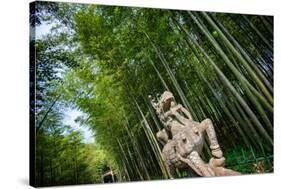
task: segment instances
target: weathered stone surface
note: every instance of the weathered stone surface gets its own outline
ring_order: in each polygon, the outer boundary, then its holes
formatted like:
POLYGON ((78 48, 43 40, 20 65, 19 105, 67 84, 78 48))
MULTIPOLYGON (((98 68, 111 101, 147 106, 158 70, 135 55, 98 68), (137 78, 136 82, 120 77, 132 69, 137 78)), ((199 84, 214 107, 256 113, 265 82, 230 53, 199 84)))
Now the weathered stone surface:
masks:
POLYGON ((176 175, 175 168, 187 168, 189 167, 195 171, 198 176, 216 176, 235 175, 239 175, 240 173, 234 171, 223 167, 225 158, 223 157, 223 153, 219 145, 211 119, 206 119, 201 122, 194 121, 189 111, 180 104, 177 104, 172 93, 168 91, 165 91, 158 100, 151 98, 151 102, 156 111, 157 115, 164 127, 164 128, 156 134, 157 138, 164 146, 162 152, 162 154, 171 178, 175 178, 176 175), (207 135, 210 142, 210 148, 213 157, 209 161, 209 163, 204 162, 200 156, 202 152, 204 141, 204 135, 207 135))

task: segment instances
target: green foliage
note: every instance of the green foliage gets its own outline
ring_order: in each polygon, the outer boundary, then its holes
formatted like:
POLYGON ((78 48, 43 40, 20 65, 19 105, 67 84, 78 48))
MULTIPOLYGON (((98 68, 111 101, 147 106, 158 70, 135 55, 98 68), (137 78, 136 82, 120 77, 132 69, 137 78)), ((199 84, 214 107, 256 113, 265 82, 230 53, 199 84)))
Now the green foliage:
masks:
POLYGON ((237 147, 235 148, 229 149, 225 151, 225 156, 229 158, 226 159, 226 166, 234 169, 242 173, 261 173, 272 172, 273 170, 273 156, 269 154, 265 154, 259 153, 255 151, 251 147, 251 149, 241 147, 237 147))
POLYGON ((56 185, 79 184, 98 183, 102 182, 101 177, 102 174, 108 170, 109 165, 113 170, 116 166, 112 160, 109 160, 105 152, 97 146, 93 144, 86 144, 82 142, 81 134, 79 132, 70 130, 68 134, 64 134, 61 132, 67 130, 67 127, 62 127, 58 130, 55 126, 56 130, 51 132, 42 132, 37 136, 36 159, 36 182, 38 186, 51 186, 56 185))

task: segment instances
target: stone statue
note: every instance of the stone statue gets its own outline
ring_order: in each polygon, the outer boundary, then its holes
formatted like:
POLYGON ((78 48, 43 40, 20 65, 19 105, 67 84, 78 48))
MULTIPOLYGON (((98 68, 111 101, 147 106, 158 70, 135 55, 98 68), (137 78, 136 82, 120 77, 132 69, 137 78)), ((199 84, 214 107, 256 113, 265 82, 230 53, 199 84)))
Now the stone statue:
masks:
POLYGON ((225 159, 218 143, 215 131, 211 119, 206 119, 201 122, 194 121, 189 111, 180 104, 177 104, 172 93, 168 91, 165 91, 158 100, 151 98, 151 102, 161 122, 164 126, 164 128, 156 134, 157 138, 164 146, 162 152, 163 157, 171 178, 175 178, 176 174, 176 168, 191 168, 198 176, 212 176, 235 175, 239 175, 240 173, 234 171, 223 167, 225 159), (202 152, 204 142, 204 138, 205 132, 209 140, 212 157, 209 161, 209 163, 204 162, 200 156, 202 152))

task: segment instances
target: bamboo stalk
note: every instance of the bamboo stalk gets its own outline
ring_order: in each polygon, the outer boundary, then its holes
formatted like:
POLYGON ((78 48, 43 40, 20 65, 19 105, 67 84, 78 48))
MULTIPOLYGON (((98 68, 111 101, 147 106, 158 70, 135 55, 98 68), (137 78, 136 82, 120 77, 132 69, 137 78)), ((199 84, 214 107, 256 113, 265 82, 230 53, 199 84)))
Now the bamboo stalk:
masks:
MULTIPOLYGON (((227 36, 233 41, 236 46, 245 57, 246 59, 246 61, 231 43, 228 39, 219 28, 212 20, 208 15, 207 13, 203 12, 202 13, 203 15, 213 28, 217 31, 219 35, 227 46, 228 46, 233 53, 243 65, 251 76, 252 76, 255 81, 262 90, 269 100, 272 102, 272 97, 267 89, 263 83, 264 82, 268 88, 272 91, 273 91, 272 85, 269 82, 264 76, 258 69, 255 65, 255 64, 250 58, 240 45, 238 43, 232 36, 228 34, 227 36), (248 64, 247 61, 248 61, 254 70, 254 72, 248 64), (258 78, 260 77, 262 80, 262 81, 258 78), (255 73, 255 72, 258 74, 257 76, 255 73)), ((228 33, 226 29, 224 27, 224 31, 227 33, 228 33)), ((223 29, 223 27, 221 24, 220 27, 221 25, 223 29)), ((217 23, 219 23, 218 20, 217 23)))
POLYGON ((272 46, 268 41, 261 33, 254 25, 245 15, 242 15, 242 16, 247 22, 250 26, 258 35, 267 46, 272 50, 274 48, 272 46))
POLYGON ((248 105, 238 92, 236 90, 231 83, 223 73, 217 66, 213 61, 207 54, 203 49, 189 34, 180 24, 178 24, 183 31, 185 32, 188 37, 188 38, 200 51, 204 56, 209 63, 215 68, 215 70, 220 77, 223 82, 226 86, 232 92, 239 102, 243 107, 254 122, 257 127, 261 132, 264 138, 265 138, 272 146, 273 142, 271 138, 265 130, 260 122, 248 105))

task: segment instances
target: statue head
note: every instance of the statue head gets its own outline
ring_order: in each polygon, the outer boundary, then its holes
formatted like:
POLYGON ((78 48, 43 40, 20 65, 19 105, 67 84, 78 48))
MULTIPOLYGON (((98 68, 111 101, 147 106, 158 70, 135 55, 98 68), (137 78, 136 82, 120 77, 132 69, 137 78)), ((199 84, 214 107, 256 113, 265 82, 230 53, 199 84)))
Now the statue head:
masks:
POLYGON ((164 112, 168 111, 170 109, 171 103, 177 104, 176 103, 175 99, 172 93, 168 91, 166 91, 161 95, 160 99, 159 104, 161 108, 162 108, 164 112))
POLYGON ((164 115, 165 112, 169 111, 170 107, 176 105, 176 102, 174 97, 172 93, 168 91, 165 91, 162 95, 158 97, 158 93, 156 98, 153 98, 150 94, 148 97, 150 100, 151 104, 154 108, 155 109, 158 116, 160 120, 163 124, 167 122, 168 121, 166 117, 164 115))

